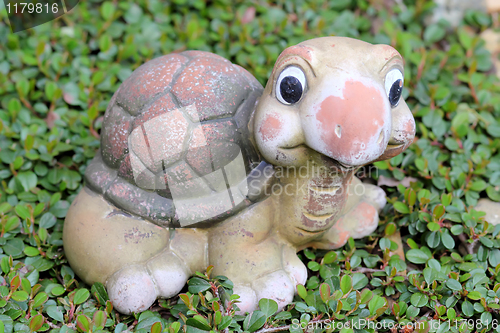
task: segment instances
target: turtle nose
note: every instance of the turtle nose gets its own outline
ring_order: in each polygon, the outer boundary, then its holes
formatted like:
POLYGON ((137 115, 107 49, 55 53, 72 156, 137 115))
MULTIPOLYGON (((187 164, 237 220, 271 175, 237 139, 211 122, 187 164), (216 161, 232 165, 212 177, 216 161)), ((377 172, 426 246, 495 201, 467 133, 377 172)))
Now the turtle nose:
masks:
POLYGON ((306 142, 312 148, 334 159, 347 165, 357 166, 370 162, 382 154, 390 138, 391 124, 390 105, 382 89, 368 80, 358 80, 348 79, 343 82, 343 86, 339 87, 339 83, 333 83, 333 92, 320 99, 313 107, 312 118, 314 119, 312 128, 306 129, 306 142))

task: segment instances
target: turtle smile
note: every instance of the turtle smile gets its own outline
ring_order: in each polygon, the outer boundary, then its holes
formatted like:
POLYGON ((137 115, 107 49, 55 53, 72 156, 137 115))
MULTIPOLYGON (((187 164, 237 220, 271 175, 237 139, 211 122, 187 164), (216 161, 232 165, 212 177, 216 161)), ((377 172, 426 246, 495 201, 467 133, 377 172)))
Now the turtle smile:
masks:
POLYGON ((386 150, 398 149, 402 147, 405 144, 403 143, 401 144, 388 144, 386 148, 386 150))
POLYGON ((328 228, 320 230, 308 230, 303 228, 297 227, 297 228, 300 232, 304 232, 312 234, 316 234, 326 231, 328 228))
POLYGON ((304 144, 300 144, 290 147, 283 146, 278 148, 279 150, 292 151, 292 152, 300 149, 301 150, 306 149, 310 149, 304 144))

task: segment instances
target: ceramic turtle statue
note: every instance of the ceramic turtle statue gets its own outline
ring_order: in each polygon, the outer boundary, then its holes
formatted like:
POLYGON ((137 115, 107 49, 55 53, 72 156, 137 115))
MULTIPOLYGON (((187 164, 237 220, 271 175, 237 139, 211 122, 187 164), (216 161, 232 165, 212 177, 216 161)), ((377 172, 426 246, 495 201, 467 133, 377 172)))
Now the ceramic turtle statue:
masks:
POLYGON ((122 313, 140 312, 150 307, 157 298, 170 298, 178 293, 192 274, 213 264, 215 275, 226 275, 234 284, 234 292, 240 295, 240 312, 256 310, 260 298, 275 299, 281 309, 292 301, 297 284, 305 284, 308 271, 295 252, 307 247, 333 249, 344 245, 349 237, 360 238, 371 234, 378 226, 378 213, 386 202, 384 191, 373 185, 362 183, 354 174, 360 167, 374 161, 388 159, 404 151, 412 143, 415 133, 415 123, 411 112, 401 96, 403 85, 403 60, 395 49, 386 45, 374 45, 350 38, 324 37, 306 41, 286 49, 279 56, 265 89, 245 70, 216 55, 207 52, 191 51, 168 55, 149 61, 133 72, 112 97, 105 115, 101 135, 101 148, 85 172, 86 185, 72 203, 65 221, 63 236, 65 252, 72 269, 87 283, 101 282, 105 284, 114 307, 122 313))

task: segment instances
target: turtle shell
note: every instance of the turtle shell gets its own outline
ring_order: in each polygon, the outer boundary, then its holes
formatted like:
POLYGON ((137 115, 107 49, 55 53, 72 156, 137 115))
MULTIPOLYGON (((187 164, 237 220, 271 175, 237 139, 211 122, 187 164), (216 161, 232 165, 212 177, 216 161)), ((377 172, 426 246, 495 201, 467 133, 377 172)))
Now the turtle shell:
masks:
POLYGON ((87 185, 119 209, 144 218, 162 226, 175 227, 193 227, 208 226, 229 216, 265 197, 263 189, 272 179, 272 166, 262 161, 254 144, 251 121, 257 102, 263 91, 259 82, 246 70, 215 54, 199 51, 186 51, 153 59, 136 69, 114 94, 105 112, 101 136, 101 149, 86 170, 85 177, 87 185))

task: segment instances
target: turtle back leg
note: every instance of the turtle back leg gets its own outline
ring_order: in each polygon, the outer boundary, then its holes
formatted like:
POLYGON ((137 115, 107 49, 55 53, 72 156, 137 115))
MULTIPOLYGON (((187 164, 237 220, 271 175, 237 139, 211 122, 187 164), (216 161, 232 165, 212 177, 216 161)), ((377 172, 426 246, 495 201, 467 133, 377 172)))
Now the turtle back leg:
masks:
POLYGON ((209 263, 214 266, 213 274, 227 276, 234 284, 233 292, 240 296, 238 306, 240 314, 254 311, 258 306, 258 301, 263 298, 273 299, 277 302, 280 310, 292 301, 297 284, 304 284, 307 277, 307 269, 297 256, 295 247, 290 244, 273 231, 273 225, 281 220, 276 219, 277 205, 275 196, 272 196, 258 205, 253 205, 239 214, 230 218, 220 225, 211 229, 209 233, 209 242, 210 246, 208 252, 209 263))
POLYGON ((75 272, 88 284, 99 282, 105 284, 114 307, 119 311, 127 314, 145 310, 158 298, 169 298, 178 293, 184 286, 192 272, 205 269, 206 236, 203 232, 190 229, 176 230, 163 228, 141 218, 132 216, 116 208, 105 201, 102 196, 85 187, 73 202, 65 221, 63 237, 66 255, 75 272))

